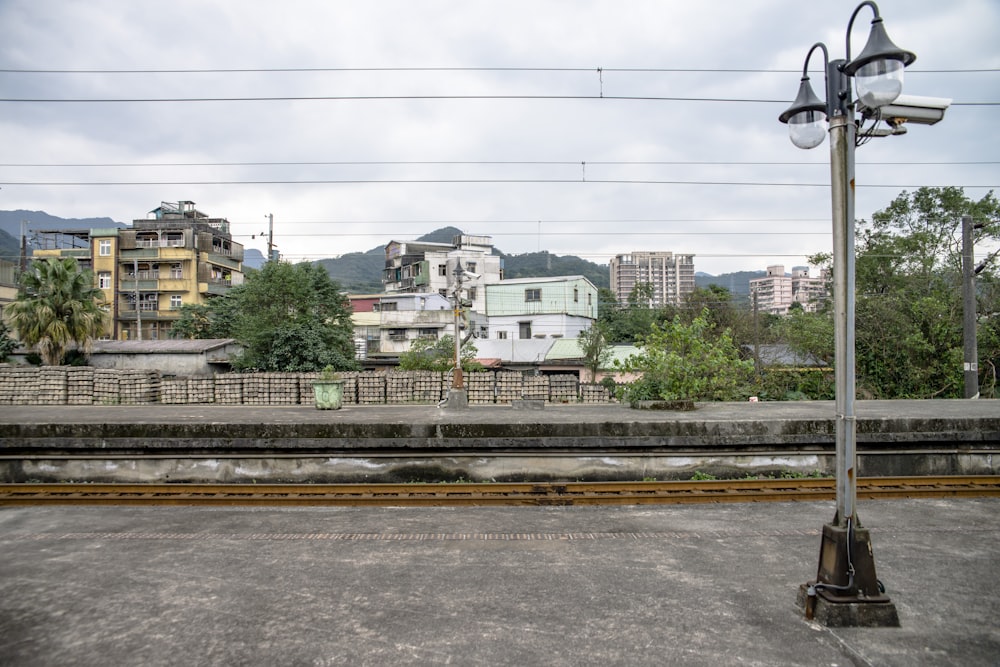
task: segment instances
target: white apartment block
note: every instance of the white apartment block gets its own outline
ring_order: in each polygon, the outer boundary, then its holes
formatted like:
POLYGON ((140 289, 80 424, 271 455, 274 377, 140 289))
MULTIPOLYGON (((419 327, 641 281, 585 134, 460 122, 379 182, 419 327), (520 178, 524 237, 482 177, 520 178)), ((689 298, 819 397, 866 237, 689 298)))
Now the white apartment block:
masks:
POLYGON ((436 293, 448 298, 452 298, 456 283, 455 270, 460 265, 465 273, 462 283, 463 298, 474 312, 485 312, 485 285, 499 283, 502 278, 502 259, 493 253, 492 238, 487 236, 458 235, 451 244, 413 241, 391 241, 385 248, 385 262, 382 281, 386 294, 417 293, 436 293))
POLYGON ((619 303, 626 303, 636 286, 644 283, 652 286, 652 296, 646 305, 653 307, 659 307, 667 305, 679 305, 694 291, 695 285, 694 254, 675 254, 669 251, 635 251, 630 254, 621 254, 612 258, 610 264, 610 281, 611 289, 619 303))
POLYGON ((750 280, 750 293, 752 304, 755 300, 758 311, 778 315, 787 314, 793 303, 799 303, 806 312, 816 312, 819 304, 826 296, 827 292, 826 288, 827 278, 825 274, 818 278, 809 277, 809 267, 793 267, 791 275, 786 275, 784 264, 767 266, 766 276, 750 280))

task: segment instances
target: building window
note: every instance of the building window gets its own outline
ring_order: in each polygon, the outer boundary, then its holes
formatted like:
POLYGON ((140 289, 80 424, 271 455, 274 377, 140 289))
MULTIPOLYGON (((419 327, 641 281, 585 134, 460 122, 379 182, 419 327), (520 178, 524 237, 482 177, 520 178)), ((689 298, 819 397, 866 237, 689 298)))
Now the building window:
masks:
POLYGON ((468 299, 471 301, 475 301, 477 296, 477 287, 471 287, 467 289, 468 299))
POLYGON ((390 341, 405 341, 407 338, 405 329, 388 329, 388 337, 390 341))
POLYGON ((506 340, 508 337, 508 332, 505 330, 501 330, 497 332, 497 339, 506 340))
POLYGON ((98 272, 98 285, 99 289, 111 289, 111 273, 106 271, 98 272))
POLYGON ((170 310, 179 310, 182 306, 182 295, 170 295, 170 310))
POLYGON ((592 306, 592 293, 588 292, 587 297, 587 304, 588 306, 592 306))
POLYGON ((180 263, 171 264, 170 275, 170 279, 182 279, 183 275, 182 269, 182 265, 180 263))
POLYGON ((437 329, 433 328, 423 328, 417 330, 417 338, 427 340, 438 340, 438 333, 437 329))
POLYGON ((541 302, 541 288, 530 288, 525 290, 525 302, 541 302))
POLYGON ((476 273, 477 262, 467 262, 465 268, 466 271, 470 273, 476 273))
POLYGON ((438 265, 438 275, 441 276, 447 276, 447 265, 438 265))
POLYGON ((99 256, 111 256, 111 239, 100 239, 99 242, 99 256))
POLYGON ((579 289, 574 287, 573 292, 573 302, 578 304, 579 300, 579 289))
POLYGON ((379 305, 381 305, 381 312, 393 312, 398 310, 398 302, 383 302, 379 305))
POLYGON ((531 326, 531 321, 525 322, 519 322, 519 339, 529 339, 532 337, 531 326))

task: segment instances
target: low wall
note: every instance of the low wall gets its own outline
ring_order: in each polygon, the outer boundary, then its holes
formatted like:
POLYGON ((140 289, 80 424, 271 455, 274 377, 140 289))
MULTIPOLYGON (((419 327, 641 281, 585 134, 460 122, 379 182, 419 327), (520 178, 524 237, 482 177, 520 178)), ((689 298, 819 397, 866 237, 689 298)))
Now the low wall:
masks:
MULTIPOLYGON (((107 369, 88 367, 44 367, 0 365, 0 405, 138 405, 161 404, 283 405, 312 404, 314 400, 312 384, 319 373, 235 373, 187 376, 165 375, 157 371, 107 369)), ((600 385, 580 384, 575 377, 562 375, 542 376, 502 371, 465 373, 464 380, 470 404, 510 404, 513 400, 529 399, 557 403, 609 403, 608 389, 600 385)), ((365 372, 344 372, 344 404, 388 404, 437 403, 447 398, 452 381, 451 374, 426 371, 396 371, 387 373, 365 372)))

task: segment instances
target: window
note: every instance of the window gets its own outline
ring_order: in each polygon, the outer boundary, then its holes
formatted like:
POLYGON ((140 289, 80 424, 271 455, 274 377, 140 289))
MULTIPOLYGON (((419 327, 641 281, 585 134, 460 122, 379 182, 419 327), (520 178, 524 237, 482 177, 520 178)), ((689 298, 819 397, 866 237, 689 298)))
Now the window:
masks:
POLYGON ((588 292, 587 297, 587 304, 588 306, 592 306, 592 293, 588 292))
POLYGON ((383 302, 379 305, 381 305, 381 312, 392 312, 398 310, 398 302, 383 302))
POLYGON ((525 290, 525 302, 541 302, 541 288, 530 288, 525 290))
POLYGON ((529 339, 532 337, 531 328, 531 321, 525 322, 519 322, 519 339, 529 339))
POLYGON ((441 276, 447 276, 447 265, 438 265, 438 275, 441 276))
POLYGON ((388 329, 388 337, 390 341, 405 341, 407 338, 405 329, 388 329))
POLYGON ((111 256, 111 239, 100 239, 99 242, 99 256, 111 256))
POLYGON ((434 328, 422 328, 417 330, 417 339, 434 340, 438 340, 438 330, 434 328))
POLYGON ((508 332, 504 330, 501 330, 497 332, 497 338, 502 340, 506 340, 508 337, 508 332))
POLYGON ((98 273, 98 285, 99 289, 111 289, 111 273, 107 271, 102 271, 98 273))
POLYGON ((183 275, 182 269, 182 265, 179 263, 171 264, 170 273, 170 279, 182 279, 183 275))
POLYGON ((465 266, 465 270, 470 273, 476 273, 477 262, 467 262, 465 266))
POLYGON ((179 310, 182 306, 182 295, 170 295, 170 310, 179 310))
POLYGON ((574 287, 573 292, 573 302, 578 304, 579 300, 579 289, 574 287))
POLYGON ((467 289, 468 299, 472 301, 476 301, 477 291, 477 287, 471 287, 467 289))

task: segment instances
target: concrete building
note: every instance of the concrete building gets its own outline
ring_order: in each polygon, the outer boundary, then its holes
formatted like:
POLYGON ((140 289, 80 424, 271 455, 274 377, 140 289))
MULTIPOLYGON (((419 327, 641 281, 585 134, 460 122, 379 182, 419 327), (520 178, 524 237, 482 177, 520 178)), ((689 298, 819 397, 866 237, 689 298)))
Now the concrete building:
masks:
POLYGON ((650 284, 652 293, 646 305, 653 307, 659 307, 667 305, 680 305, 695 289, 695 278, 694 255, 688 254, 675 254, 669 251, 635 251, 630 254, 618 254, 610 260, 610 281, 611 289, 619 303, 626 303, 637 285, 650 284))
POLYGON ((799 303, 806 312, 815 312, 820 302, 827 297, 827 278, 825 274, 819 278, 809 277, 809 268, 804 266, 794 267, 790 275, 786 275, 784 264, 767 266, 766 276, 749 280, 751 303, 755 300, 758 311, 777 315, 787 314, 793 303, 799 303))
POLYGON ((93 271, 96 286, 103 291, 111 318, 105 337, 114 340, 153 340, 167 338, 184 304, 201 304, 243 282, 243 245, 233 241, 226 218, 212 218, 194 208, 194 201, 164 202, 150 213, 150 218, 134 220, 131 228, 37 231, 38 246, 34 251, 34 258, 73 256, 77 258, 82 267, 93 271))
POLYGON ((467 275, 463 280, 463 298, 474 312, 485 312, 485 285, 501 282, 503 274, 502 259, 493 253, 492 239, 488 236, 459 235, 454 237, 451 244, 409 241, 391 241, 385 248, 385 264, 382 281, 386 294, 435 292, 450 299, 455 285, 455 270, 460 265, 467 275))
POLYGON ((597 289, 586 277, 577 275, 541 278, 530 278, 506 280, 486 287, 485 323, 481 316, 472 315, 477 338, 493 339, 573 338, 586 329, 597 319, 598 308, 597 289))
POLYGON ((395 356, 409 350, 414 341, 422 339, 436 340, 445 335, 454 335, 454 310, 448 299, 438 293, 409 293, 382 296, 376 310, 380 318, 378 348, 377 353, 373 351, 368 352, 367 356, 395 356))

